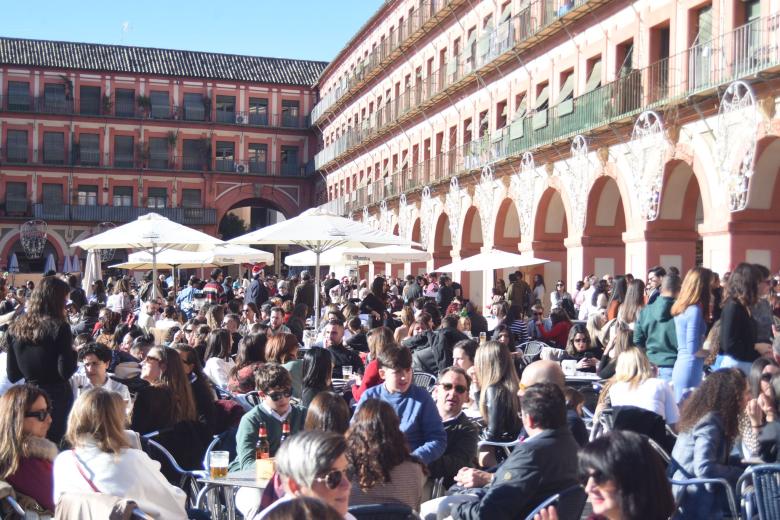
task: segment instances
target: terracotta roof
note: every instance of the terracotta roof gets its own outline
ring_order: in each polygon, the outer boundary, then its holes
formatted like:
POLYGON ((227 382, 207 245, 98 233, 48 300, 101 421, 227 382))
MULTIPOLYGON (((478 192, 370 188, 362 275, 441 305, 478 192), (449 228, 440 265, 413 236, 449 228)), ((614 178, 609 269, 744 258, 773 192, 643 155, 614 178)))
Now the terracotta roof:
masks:
POLYGON ((11 38, 0 37, 0 64, 65 69, 122 72, 128 73, 199 78, 309 86, 313 85, 326 66, 327 62, 249 56, 154 48, 11 38))

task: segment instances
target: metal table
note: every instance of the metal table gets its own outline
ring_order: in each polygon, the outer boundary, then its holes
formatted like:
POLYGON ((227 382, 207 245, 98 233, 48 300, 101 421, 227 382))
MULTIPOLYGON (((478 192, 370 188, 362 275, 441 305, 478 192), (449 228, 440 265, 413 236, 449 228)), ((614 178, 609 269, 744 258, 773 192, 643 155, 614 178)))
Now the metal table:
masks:
POLYGON ((212 492, 211 496, 217 498, 219 489, 222 489, 225 497, 225 515, 221 515, 222 512, 216 500, 210 500, 209 504, 213 519, 227 518, 227 520, 236 520, 235 494, 236 488, 245 487, 258 489, 262 491, 269 484, 270 480, 260 480, 256 479, 256 473, 254 468, 251 469, 238 471, 228 473, 226 477, 213 479, 208 476, 197 480, 204 485, 198 494, 196 505, 197 509, 202 509, 206 495, 212 492))

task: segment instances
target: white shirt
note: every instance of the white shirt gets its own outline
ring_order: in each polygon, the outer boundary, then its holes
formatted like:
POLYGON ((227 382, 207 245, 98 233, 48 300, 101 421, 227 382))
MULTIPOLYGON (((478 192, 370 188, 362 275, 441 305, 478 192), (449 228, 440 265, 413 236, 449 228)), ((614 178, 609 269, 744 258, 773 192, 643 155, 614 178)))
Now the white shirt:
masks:
MULTIPOLYGON (((70 378, 70 382, 74 395, 74 399, 77 399, 81 394, 94 387, 94 386, 86 375, 82 373, 76 373, 70 378)), ((106 381, 102 387, 107 390, 120 394, 123 400, 128 401, 130 400, 130 394, 127 386, 114 380, 107 376, 106 381)))
POLYGON ((227 361, 217 357, 212 357, 206 361, 203 371, 216 385, 226 389, 231 369, 235 366, 234 360, 227 360, 227 361))
POLYGON ((160 463, 151 459, 146 453, 137 449, 123 449, 117 454, 103 452, 93 444, 89 443, 74 450, 68 450, 61 453, 55 458, 53 471, 54 483, 54 498, 55 504, 63 493, 95 493, 86 478, 90 479, 99 492, 134 500, 144 512, 157 519, 186 519, 185 503, 186 495, 183 490, 170 484, 160 472, 160 463), (77 461, 86 477, 79 472, 77 461))
POLYGON ((654 412, 661 416, 670 425, 679 422, 679 412, 672 389, 666 381, 658 378, 650 378, 631 389, 628 382, 617 382, 610 387, 609 396, 613 406, 634 406, 654 412))

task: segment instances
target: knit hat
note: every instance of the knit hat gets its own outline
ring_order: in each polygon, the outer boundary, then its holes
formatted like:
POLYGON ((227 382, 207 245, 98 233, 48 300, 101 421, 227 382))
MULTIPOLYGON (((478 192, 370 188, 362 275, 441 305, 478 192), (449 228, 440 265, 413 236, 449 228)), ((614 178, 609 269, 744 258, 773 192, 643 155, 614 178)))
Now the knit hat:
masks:
POLYGON ((255 276, 261 273, 263 269, 261 265, 259 264, 254 264, 252 268, 252 276, 255 276))

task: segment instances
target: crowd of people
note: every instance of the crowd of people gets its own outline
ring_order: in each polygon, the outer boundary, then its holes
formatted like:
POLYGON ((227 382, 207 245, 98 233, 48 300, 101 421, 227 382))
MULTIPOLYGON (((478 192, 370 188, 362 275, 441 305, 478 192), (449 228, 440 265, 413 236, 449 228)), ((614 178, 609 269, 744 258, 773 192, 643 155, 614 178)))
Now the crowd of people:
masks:
MULTIPOLYGON (((0 277, 0 475, 35 512, 67 511, 75 519, 89 493, 133 500, 154 518, 199 518, 174 472, 149 449, 149 438, 164 447, 184 470, 201 470, 208 445, 218 435, 231 454, 230 471, 254 470, 261 429, 277 470, 264 490, 240 488, 235 505, 245 518, 350 518, 349 505, 398 503, 426 518, 522 518, 553 493, 585 490, 595 519, 667 519, 675 510, 681 518, 719 518, 725 507, 723 496, 708 487, 670 486, 668 478, 724 478, 733 485, 744 470, 741 459, 780 461, 780 341, 774 341, 780 313, 776 278, 763 266, 743 263, 722 277, 700 266, 681 276, 677 269, 651 268, 646 282, 629 275, 588 276, 569 292, 561 279, 550 292, 538 273, 528 283, 520 270, 497 282, 489 302, 471 302, 459 284, 446 275, 377 277, 369 283, 329 273, 318 288, 309 272, 279 280, 255 265, 236 280, 215 268, 207 281, 191 277, 178 289, 147 274, 139 284, 127 276, 96 281, 87 295, 76 276, 47 275, 37 284, 13 289, 0 277), (587 427, 614 413, 615 430, 591 439, 587 427), (567 377, 585 374, 600 388, 567 386, 567 377), (323 304, 319 323, 312 319, 317 292, 323 304), (669 469, 656 446, 666 448, 675 464, 669 469)), ((544 510, 539 518, 555 517, 555 510, 544 510)))

